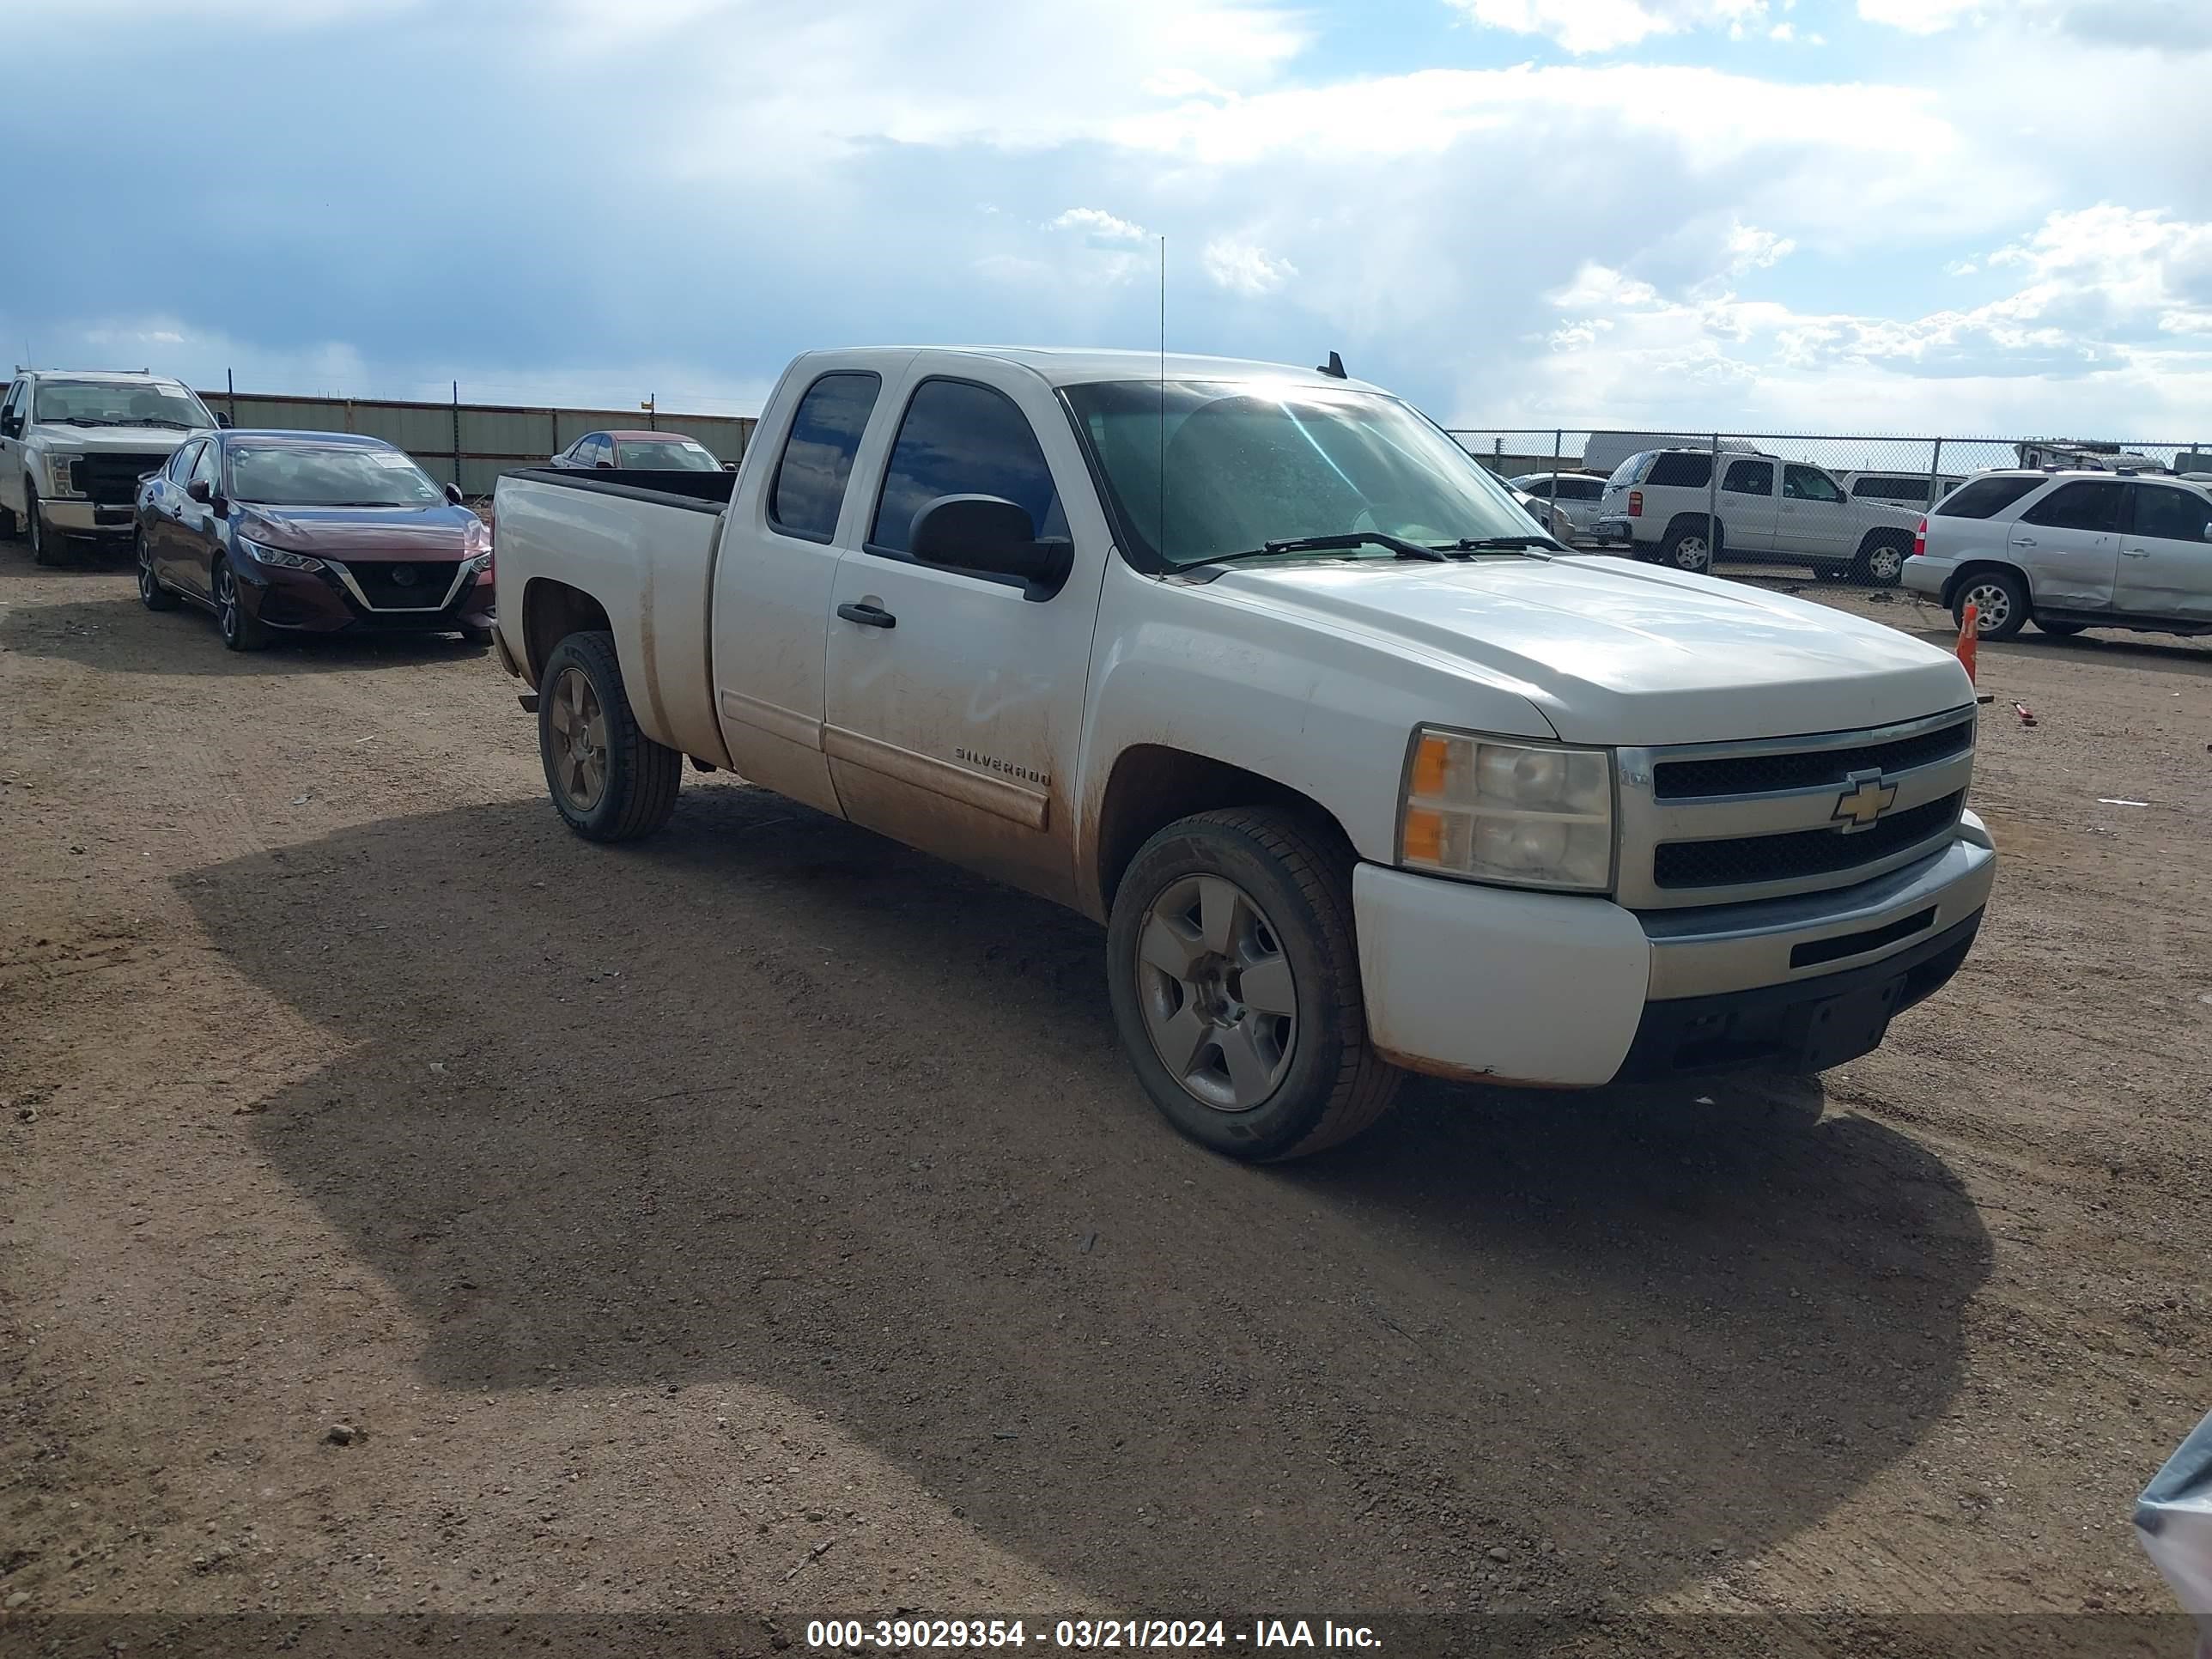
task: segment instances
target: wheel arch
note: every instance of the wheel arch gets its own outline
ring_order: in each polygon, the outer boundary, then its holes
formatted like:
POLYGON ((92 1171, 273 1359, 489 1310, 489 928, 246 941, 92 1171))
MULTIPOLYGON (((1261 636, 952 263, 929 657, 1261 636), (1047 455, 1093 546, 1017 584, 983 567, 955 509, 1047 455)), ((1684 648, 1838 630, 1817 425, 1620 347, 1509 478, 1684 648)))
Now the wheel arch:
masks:
POLYGON ((526 679, 534 686, 541 677, 546 662, 563 638, 578 632, 613 630, 608 614, 601 602, 584 590, 551 577, 532 577, 525 588, 522 605, 526 679))
POLYGON ((2035 596, 2035 586, 2032 575, 2024 567, 2012 561, 1991 557, 1978 557, 1963 562, 1948 576, 1941 595, 1942 603, 1948 607, 1953 605, 1960 589, 1974 577, 1991 573, 2002 573, 2017 578, 2026 589, 2032 605, 2035 596))
POLYGON ((1311 796, 1264 775, 1211 757, 1166 744, 1139 744, 1117 755, 1093 819, 1089 863, 1097 916, 1109 914, 1119 884, 1144 844, 1166 825, 1197 813, 1225 808, 1269 806, 1293 811, 1313 821, 1349 852, 1353 843, 1336 816, 1311 796))

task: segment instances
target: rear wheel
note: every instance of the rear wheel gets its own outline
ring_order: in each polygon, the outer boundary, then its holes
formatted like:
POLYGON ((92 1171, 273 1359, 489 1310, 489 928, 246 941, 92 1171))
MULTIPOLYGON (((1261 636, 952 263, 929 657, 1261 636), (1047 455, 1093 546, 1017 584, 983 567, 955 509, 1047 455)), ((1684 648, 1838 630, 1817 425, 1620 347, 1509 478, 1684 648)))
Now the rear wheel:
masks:
POLYGON ((1123 1048, 1147 1095, 1176 1129, 1215 1151, 1253 1162, 1305 1154, 1345 1141, 1370 1127, 1389 1108, 1401 1075, 1368 1045, 1351 898, 1352 856, 1334 836, 1285 811, 1235 808, 1195 815, 1167 826, 1141 848, 1115 890, 1108 939, 1109 997, 1123 1048))
POLYGON ((2086 625, 2079 623, 2052 621, 2039 617, 2034 620, 2039 632, 2055 638, 2070 638, 2082 632, 2086 625))
POLYGON ((155 570, 151 553, 144 533, 142 529, 136 536, 136 556, 139 598, 149 611, 165 611, 175 609, 179 603, 176 595, 166 587, 155 570))
POLYGON ((1980 571, 1962 582, 1954 595, 1952 613, 1963 629, 1966 608, 1971 603, 1977 611, 1977 637, 1983 640, 2007 640, 2019 634, 2029 617, 2028 596, 2021 578, 2008 571, 1980 571))
POLYGON ((237 653, 263 650, 270 641, 270 629, 244 607, 237 578, 227 557, 218 557, 214 566, 212 585, 220 629, 226 647, 237 653))
POLYGON ((1693 573, 1705 573, 1710 570, 1712 561, 1712 545, 1704 526, 1680 527, 1670 532, 1662 547, 1661 562, 1679 569, 1693 573))
POLYGON ((616 842, 638 838, 664 827, 672 811, 682 777, 682 755, 642 733, 628 699, 611 633, 593 631, 569 635, 550 653, 541 678, 538 709, 541 755, 553 805, 573 830, 589 839, 616 842))
POLYGON ((4 507, 0 507, 0 541, 9 541, 15 539, 21 530, 20 521, 14 510, 4 507))

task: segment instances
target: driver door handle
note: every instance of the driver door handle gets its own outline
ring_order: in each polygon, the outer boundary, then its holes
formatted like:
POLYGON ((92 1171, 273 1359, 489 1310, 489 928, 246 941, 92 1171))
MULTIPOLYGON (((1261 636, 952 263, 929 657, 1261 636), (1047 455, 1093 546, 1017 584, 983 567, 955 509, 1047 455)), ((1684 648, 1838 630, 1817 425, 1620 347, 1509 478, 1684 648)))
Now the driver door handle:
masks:
POLYGON ((2022 536, 2016 536, 2013 540, 2012 544, 2018 547, 2026 547, 2032 548, 2039 545, 2033 538, 2022 536))
POLYGON ((896 627, 896 618, 894 615, 873 605, 857 603, 847 603, 837 605, 836 614, 839 617, 862 626, 887 629, 896 627))
POLYGON ((2150 556, 2150 550, 2147 548, 2128 548, 2121 550, 2124 556, 2134 558, 2145 558, 2150 556))

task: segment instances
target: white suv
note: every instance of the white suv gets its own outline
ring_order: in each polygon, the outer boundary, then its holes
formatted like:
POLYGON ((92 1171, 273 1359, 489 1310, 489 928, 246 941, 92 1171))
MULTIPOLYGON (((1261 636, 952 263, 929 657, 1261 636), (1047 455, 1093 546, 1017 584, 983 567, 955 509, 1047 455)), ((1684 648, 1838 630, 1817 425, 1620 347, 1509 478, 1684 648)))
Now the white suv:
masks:
POLYGON ((2063 638, 2094 626, 2190 635, 2212 634, 2212 489, 2181 479, 2100 471, 2009 470, 1980 475, 1946 497, 1927 518, 1904 577, 1908 589, 1939 599, 1963 624, 1965 607, 1974 604, 1980 638, 2009 639, 2032 619, 2043 633, 2063 638))
POLYGON ((133 535, 137 485, 142 476, 161 468, 185 438, 222 424, 181 381, 146 373, 77 372, 20 369, 0 401, 0 538, 26 532, 35 562, 51 565, 70 538, 127 544, 133 535))
POLYGON ((1723 469, 1717 490, 1712 489, 1712 452, 1700 448, 1650 450, 1628 459, 1610 476, 1592 532, 1602 540, 1629 542, 1634 556, 1695 572, 1709 571, 1715 556, 1740 561, 1785 562, 1811 568, 1819 578, 1884 586, 1898 583, 1911 549, 1919 511, 1875 500, 1852 500, 1831 474, 1818 466, 1755 453, 1721 450, 1723 469))

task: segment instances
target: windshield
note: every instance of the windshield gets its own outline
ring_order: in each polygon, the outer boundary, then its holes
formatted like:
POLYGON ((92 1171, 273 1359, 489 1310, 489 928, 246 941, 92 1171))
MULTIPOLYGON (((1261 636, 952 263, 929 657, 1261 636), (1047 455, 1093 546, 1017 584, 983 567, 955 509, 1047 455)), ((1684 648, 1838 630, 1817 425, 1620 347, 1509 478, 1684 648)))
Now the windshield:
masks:
POLYGON ((234 445, 230 447, 231 496, 238 501, 270 505, 396 507, 418 507, 444 504, 443 490, 402 453, 392 449, 356 446, 320 447, 297 444, 234 445))
MULTIPOLYGON (((1179 567, 1301 538, 1373 532, 1421 544, 1532 534, 1532 523, 1500 483, 1439 429, 1394 397, 1285 384, 1175 381, 1086 384, 1066 389, 1126 539, 1152 562, 1179 567)), ((1392 558, 1389 546, 1376 544, 1333 556, 1392 558)), ((1301 556, 1290 548, 1274 556, 1301 556)))
POLYGON ((618 440, 618 465, 626 469, 717 471, 720 465, 708 451, 693 441, 680 439, 641 440, 618 440))
POLYGON ((212 428, 216 422, 197 397, 179 383, 52 380, 36 382, 32 417, 35 423, 77 423, 88 426, 167 426, 185 430, 212 428))

